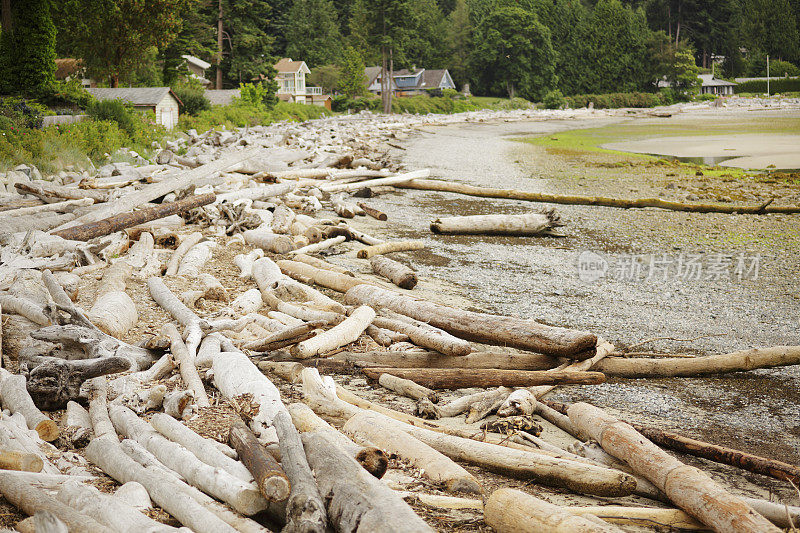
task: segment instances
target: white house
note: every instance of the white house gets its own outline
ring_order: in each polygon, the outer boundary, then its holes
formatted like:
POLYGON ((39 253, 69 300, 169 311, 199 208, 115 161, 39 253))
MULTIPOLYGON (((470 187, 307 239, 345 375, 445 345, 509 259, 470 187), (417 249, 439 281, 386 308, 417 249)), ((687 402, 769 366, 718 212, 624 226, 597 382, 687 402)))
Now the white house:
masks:
POLYGON ((188 55, 181 55, 182 59, 184 59, 186 66, 190 73, 190 77, 201 82, 204 87, 211 86, 212 82, 205 78, 205 70, 211 67, 211 64, 194 56, 188 55))
POLYGON ((312 103, 311 101, 307 102, 307 98, 312 101, 314 95, 322 95, 322 89, 319 87, 311 87, 306 85, 305 76, 310 74, 310 70, 304 61, 294 61, 290 58, 283 58, 274 66, 277 71, 278 90, 277 94, 280 99, 286 101, 300 103, 312 103))
POLYGON ((180 107, 182 103, 169 87, 153 87, 151 88, 90 88, 86 90, 98 100, 120 100, 132 104, 136 109, 153 111, 156 116, 156 122, 164 126, 168 129, 173 129, 178 123, 180 107))

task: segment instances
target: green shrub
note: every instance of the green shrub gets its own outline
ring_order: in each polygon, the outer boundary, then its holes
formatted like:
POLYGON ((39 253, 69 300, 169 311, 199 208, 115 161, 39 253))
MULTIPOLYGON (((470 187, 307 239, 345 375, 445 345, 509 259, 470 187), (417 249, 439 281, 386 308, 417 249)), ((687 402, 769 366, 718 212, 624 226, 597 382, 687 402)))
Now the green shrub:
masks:
POLYGON ((434 97, 439 98, 443 96, 443 92, 442 89, 437 87, 437 88, 430 89, 426 90, 427 95, 431 97, 434 97))
POLYGON ((190 115, 196 115, 202 111, 211 109, 211 103, 205 96, 203 89, 186 85, 177 85, 171 89, 183 104, 182 113, 190 115))
POLYGON ((116 123, 130 140, 130 145, 148 149, 151 143, 162 138, 166 130, 155 122, 155 115, 151 112, 141 112, 136 110, 131 106, 118 99, 112 100, 95 101, 87 108, 87 115, 98 121, 107 121, 116 123))
MULTIPOLYGON (((769 85, 770 94, 793 92, 800 91, 800 79, 785 79, 770 80, 769 85)), ((767 80, 758 80, 739 83, 734 89, 734 92, 738 94, 743 93, 755 93, 762 94, 767 92, 767 80)))
POLYGON ((4 122, 8 128, 22 129, 23 128, 39 128, 42 124, 42 117, 50 112, 46 107, 36 102, 17 97, 8 97, 4 98, 0 98, 0 116, 7 118, 8 120, 4 122))
POLYGON ((566 106, 566 100, 560 90, 556 89, 547 93, 543 99, 543 104, 546 109, 560 109, 566 106))
POLYGON ((196 116, 182 115, 178 126, 180 130, 195 129, 199 132, 222 127, 231 128, 263 125, 282 120, 304 121, 319 118, 325 115, 328 111, 324 107, 293 103, 279 102, 272 110, 268 110, 261 106, 254 106, 237 99, 233 104, 225 106, 214 106, 210 109, 202 111, 196 116))
POLYGON ((442 90, 442 95, 447 98, 456 99, 461 97, 462 95, 455 89, 450 88, 446 88, 442 90))
POLYGON ((355 112, 359 112, 365 110, 377 111, 381 109, 381 101, 379 98, 371 97, 363 97, 351 98, 345 95, 338 95, 333 98, 332 105, 333 112, 346 112, 349 110, 355 112))
POLYGON ((696 101, 711 101, 715 100, 719 97, 718 96, 713 94, 699 94, 694 96, 693 100, 696 101))
POLYGON ((244 103, 257 107, 272 108, 276 102, 276 98, 274 93, 268 85, 259 82, 257 83, 248 83, 240 84, 240 95, 239 100, 244 103))
POLYGON ((82 87, 80 80, 74 79, 69 81, 57 81, 50 86, 50 90, 46 93, 41 95, 38 100, 49 107, 59 107, 70 108, 73 112, 78 110, 87 109, 95 98, 82 87))

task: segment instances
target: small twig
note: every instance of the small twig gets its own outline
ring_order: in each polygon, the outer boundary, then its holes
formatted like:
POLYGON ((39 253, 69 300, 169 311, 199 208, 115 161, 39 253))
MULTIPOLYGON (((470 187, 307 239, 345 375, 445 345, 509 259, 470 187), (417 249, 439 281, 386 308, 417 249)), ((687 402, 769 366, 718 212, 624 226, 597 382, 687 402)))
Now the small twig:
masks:
POLYGON ((680 354, 649 352, 632 352, 616 351, 609 354, 609 357, 624 357, 628 358, 633 357, 666 357, 671 358, 675 357, 682 358, 695 358, 696 356, 692 354, 680 354))

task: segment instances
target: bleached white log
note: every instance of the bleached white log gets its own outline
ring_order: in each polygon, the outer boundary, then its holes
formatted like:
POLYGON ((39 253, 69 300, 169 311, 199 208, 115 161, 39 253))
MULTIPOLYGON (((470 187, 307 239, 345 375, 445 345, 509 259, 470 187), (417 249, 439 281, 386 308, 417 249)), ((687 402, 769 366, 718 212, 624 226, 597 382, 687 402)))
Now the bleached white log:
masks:
POLYGON ((105 439, 94 439, 86 448, 85 452, 88 459, 111 477, 122 483, 137 481, 145 487, 153 501, 173 516, 180 522, 198 533, 236 533, 235 529, 223 521, 196 501, 184 491, 177 479, 166 476, 156 468, 145 468, 125 454, 118 443, 105 439))
POLYGON ((206 263, 212 258, 212 251, 216 246, 215 241, 205 241, 194 245, 185 255, 181 261, 177 270, 177 275, 189 278, 195 278, 199 276, 206 263))
POLYGON ((248 279, 252 277, 252 268, 254 262, 264 256, 264 252, 261 248, 257 248, 246 254, 239 254, 234 257, 234 263, 240 270, 239 278, 248 279))
POLYGON ((244 315, 257 312, 263 305, 263 301, 259 289, 254 288, 248 290, 241 294, 231 303, 230 307, 236 317, 237 316, 244 315))
POLYGON ((25 419, 28 428, 36 431, 40 438, 48 442, 56 439, 60 434, 58 426, 54 421, 43 414, 34 404, 26 388, 26 380, 24 376, 11 373, 4 369, 0 368, 0 395, 4 408, 8 409, 13 413, 20 413, 25 419))
POLYGON ((375 312, 370 306, 359 306, 349 317, 333 328, 312 338, 297 344, 297 355, 302 358, 309 358, 332 351, 342 346, 356 341, 376 316, 375 312))
POLYGON ((520 235, 525 236, 546 235, 551 232, 552 228, 560 225, 558 217, 553 210, 545 213, 531 213, 516 215, 479 215, 448 217, 439 218, 430 223, 430 229, 436 233, 461 234, 487 234, 520 235))
POLYGON ((324 184, 320 186, 320 190, 328 192, 352 191, 368 187, 383 185, 394 185, 399 184, 416 179, 421 179, 430 176, 430 171, 426 169, 401 174, 389 177, 367 180, 354 183, 343 183, 324 184))
POLYGON ((34 302, 23 298, 6 294, 0 294, 0 307, 4 314, 16 314, 24 317, 38 325, 46 325, 50 323, 50 319, 45 315, 41 306, 34 302))
POLYGON ((114 497, 124 502, 134 508, 143 512, 152 509, 152 502, 148 493, 145 487, 136 481, 131 481, 123 484, 114 491, 114 497))
POLYGON ((203 239, 203 234, 199 232, 195 232, 182 239, 180 244, 174 252, 169 260, 165 274, 168 276, 172 276, 176 275, 181 261, 182 259, 189 250, 203 239))
POLYGON ((179 368, 182 378, 188 389, 192 391, 194 397, 199 407, 210 407, 210 402, 198 373, 193 354, 190 354, 182 339, 180 334, 173 324, 169 323, 164 326, 163 333, 169 337, 171 342, 171 353, 179 368))
POLYGON ((295 244, 289 236, 275 234, 269 229, 258 228, 253 230, 246 230, 243 234, 246 243, 252 246, 256 246, 266 251, 281 254, 287 253, 295 249, 295 244))
POLYGON ((122 260, 115 263, 105 271, 98 290, 94 304, 87 314, 89 320, 105 333, 117 338, 121 338, 138 323, 138 315, 136 305, 126 291, 126 280, 132 275, 132 268, 126 261, 122 260))
POLYGON ((177 529, 155 521, 116 497, 101 493, 96 488, 72 482, 64 484, 56 496, 58 500, 85 515, 90 517, 114 531, 121 533, 166 533, 178 531, 177 529))
POLYGON ((194 396, 192 392, 188 390, 174 390, 166 395, 163 402, 164 412, 169 415, 175 418, 183 418, 194 404, 194 396))
POLYGON ((107 404, 108 386, 105 375, 89 381, 89 414, 95 439, 104 438, 118 442, 118 438, 109 417, 107 404))
POLYGON ((328 310, 338 313, 344 313, 344 306, 329 297, 307 285, 298 282, 283 274, 279 266, 269 258, 262 258, 253 263, 253 276, 262 295, 274 294, 278 297, 292 295, 299 297, 312 302, 321 309, 328 310))
POLYGON ((344 433, 360 443, 363 439, 376 445, 392 454, 396 454, 403 459, 422 471, 422 475, 436 483, 444 483, 448 491, 456 492, 467 492, 480 493, 482 489, 477 479, 449 458, 405 432, 387 425, 382 417, 376 413, 360 412, 349 419, 342 429, 344 433))
POLYGON ((209 300, 222 301, 227 302, 229 298, 226 290, 218 279, 209 273, 201 273, 197 278, 200 284, 201 289, 204 294, 204 298, 209 300))
POLYGON ((167 439, 153 429, 151 425, 137 417, 132 411, 123 406, 111 405, 109 413, 116 430, 121 434, 137 441, 169 468, 176 471, 190 483, 205 492, 230 504, 235 509, 248 517, 266 508, 267 503, 261 495, 254 483, 248 484, 219 469, 214 468, 201 461, 193 454, 179 445, 167 439))
POLYGON ((194 454, 200 460, 211 466, 225 470, 230 474, 246 482, 253 482, 253 477, 242 463, 234 460, 222 452, 213 444, 211 439, 202 437, 181 423, 166 414, 156 413, 150 421, 154 428, 170 440, 183 446, 194 454))
POLYGON ((308 254, 318 252, 332 247, 342 243, 348 239, 344 236, 338 236, 299 248, 295 250, 289 251, 289 255, 302 254, 308 254))
POLYGON ((234 202, 241 199, 262 200, 284 195, 292 192, 296 188, 296 183, 281 183, 262 186, 246 188, 231 192, 217 195, 214 205, 224 202, 234 202))

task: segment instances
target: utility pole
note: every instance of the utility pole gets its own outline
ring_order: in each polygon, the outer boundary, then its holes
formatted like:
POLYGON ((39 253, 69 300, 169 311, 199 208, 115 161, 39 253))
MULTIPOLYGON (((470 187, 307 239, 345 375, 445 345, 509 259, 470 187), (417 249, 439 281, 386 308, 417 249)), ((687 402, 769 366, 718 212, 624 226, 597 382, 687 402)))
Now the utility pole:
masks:
POLYGON ((222 74, 221 67, 223 48, 223 0, 218 0, 218 30, 217 41, 218 51, 217 58, 216 78, 215 89, 222 89, 222 74))
POLYGON ((770 94, 770 74, 769 55, 767 55, 767 95, 769 98, 770 94))

